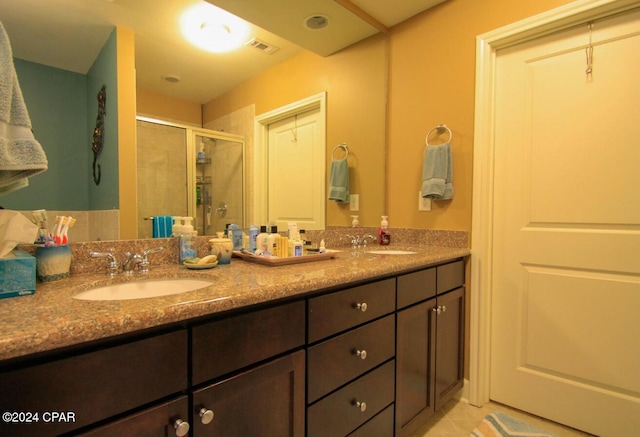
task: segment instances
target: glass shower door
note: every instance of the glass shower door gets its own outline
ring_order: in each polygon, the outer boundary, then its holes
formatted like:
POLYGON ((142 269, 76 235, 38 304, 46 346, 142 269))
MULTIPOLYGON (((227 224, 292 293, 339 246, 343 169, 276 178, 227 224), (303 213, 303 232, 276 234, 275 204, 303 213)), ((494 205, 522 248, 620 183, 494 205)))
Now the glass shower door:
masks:
POLYGON ((236 224, 243 228, 245 227, 244 184, 244 141, 242 137, 221 132, 193 129, 194 170, 193 197, 191 202, 194 213, 195 221, 194 225, 199 235, 214 235, 219 231, 223 231, 228 224, 236 224))

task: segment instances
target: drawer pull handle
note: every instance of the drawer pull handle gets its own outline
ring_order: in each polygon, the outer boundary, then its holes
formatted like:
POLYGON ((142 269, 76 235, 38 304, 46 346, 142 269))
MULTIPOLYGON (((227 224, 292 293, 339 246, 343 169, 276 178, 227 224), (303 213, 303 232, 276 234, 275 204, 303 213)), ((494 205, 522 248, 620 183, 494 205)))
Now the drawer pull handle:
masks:
POLYGON ((189 431, 190 427, 189 423, 180 419, 177 419, 174 423, 174 428, 176 432, 176 436, 179 437, 183 437, 187 435, 189 431))
POLYGON ((439 315, 444 312, 446 311, 446 306, 437 306, 432 309, 432 311, 436 312, 437 315, 439 315))
POLYGON ((357 303, 356 305, 356 309, 360 310, 362 312, 366 312, 368 307, 366 302, 362 302, 364 303, 357 303))
POLYGON ((367 351, 365 350, 356 350, 356 356, 360 358, 361 360, 365 360, 367 357, 367 351))
POLYGON ((354 404, 360 411, 361 412, 365 412, 367 407, 366 403, 364 402, 355 401, 354 404))
POLYGON ((442 312, 445 312, 446 311, 446 307, 444 304, 442 307, 442 312))
POLYGON ((202 424, 207 424, 211 423, 214 417, 214 412, 211 410, 203 407, 199 410, 198 414, 201 419, 202 424))

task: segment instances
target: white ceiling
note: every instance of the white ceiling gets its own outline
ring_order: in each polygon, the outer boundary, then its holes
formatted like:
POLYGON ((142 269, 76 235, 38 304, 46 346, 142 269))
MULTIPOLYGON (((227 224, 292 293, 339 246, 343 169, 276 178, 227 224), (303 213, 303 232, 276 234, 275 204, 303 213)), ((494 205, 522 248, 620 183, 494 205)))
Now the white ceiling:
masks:
MULTIPOLYGON (((255 37, 279 48, 274 54, 268 54, 246 46, 232 53, 214 54, 198 49, 184 40, 178 27, 179 17, 188 8, 204 1, 193 0, 0 0, 0 18, 10 38, 14 57, 85 74, 116 25, 131 29, 135 32, 137 81, 140 86, 165 94, 200 103, 205 103, 271 66, 295 55, 305 48, 324 57, 378 32, 376 28, 368 24, 339 4, 346 0, 206 0, 253 23, 250 37, 255 37), (302 25, 307 16, 325 14, 329 19, 329 25, 321 30, 311 30, 302 25), (169 83, 162 78, 167 75, 180 77, 179 83, 169 83)), ((391 27, 445 0, 350 0, 354 5, 387 27, 391 27)))

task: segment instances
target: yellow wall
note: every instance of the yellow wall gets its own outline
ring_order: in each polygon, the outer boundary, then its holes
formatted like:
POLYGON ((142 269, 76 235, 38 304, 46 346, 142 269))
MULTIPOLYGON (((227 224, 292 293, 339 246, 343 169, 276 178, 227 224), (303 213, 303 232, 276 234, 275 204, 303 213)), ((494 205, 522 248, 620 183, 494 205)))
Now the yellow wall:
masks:
POLYGON ((137 98, 137 106, 136 111, 138 115, 186 125, 202 127, 202 108, 199 103, 172 97, 154 92, 150 90, 142 88, 138 86, 136 90, 137 98))
POLYGON ((117 27, 116 31, 117 57, 118 144, 119 187, 120 239, 128 239, 137 238, 137 214, 136 207, 137 203, 136 176, 136 134, 135 113, 136 103, 135 80, 135 37, 134 32, 128 29, 117 27))
MULTIPOLYGON (((378 35, 352 47, 325 58, 306 51, 245 82, 230 92, 204 105, 204 125, 221 116, 253 104, 258 115, 321 92, 327 91, 327 181, 332 149, 343 141, 350 147, 351 191, 360 195, 360 222, 362 226, 377 226, 384 210, 384 174, 386 90, 386 61, 387 41, 383 35, 378 35)), ((351 222, 349 205, 327 201, 327 226, 348 226, 351 222)))
POLYGON ((393 28, 390 37, 389 81, 388 168, 387 191, 390 222, 396 227, 460 230, 471 231, 475 72, 475 39, 478 35, 565 4, 568 0, 515 1, 511 0, 450 0, 393 28), (432 203, 432 212, 417 211, 417 193, 421 187, 422 163, 426 134, 433 126, 446 123, 453 132, 453 182, 455 194, 451 201, 437 201, 432 203))

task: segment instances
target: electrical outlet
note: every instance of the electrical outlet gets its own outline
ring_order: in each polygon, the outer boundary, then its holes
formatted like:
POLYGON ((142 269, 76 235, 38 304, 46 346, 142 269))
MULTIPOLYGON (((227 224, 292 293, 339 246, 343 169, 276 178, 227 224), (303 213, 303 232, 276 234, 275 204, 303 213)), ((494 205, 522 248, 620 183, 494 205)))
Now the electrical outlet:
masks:
POLYGON ((350 197, 350 211, 359 211, 359 195, 357 194, 350 194, 349 199, 350 197))
POLYGON ((419 191, 418 196, 418 210, 421 211, 431 211, 431 199, 422 197, 422 195, 421 191, 419 191))

